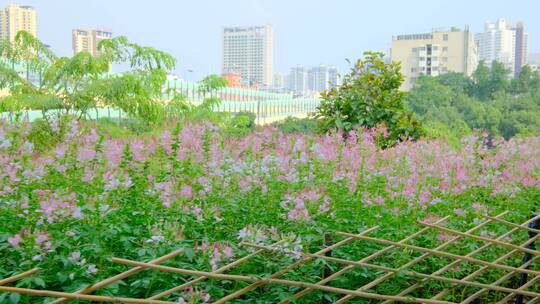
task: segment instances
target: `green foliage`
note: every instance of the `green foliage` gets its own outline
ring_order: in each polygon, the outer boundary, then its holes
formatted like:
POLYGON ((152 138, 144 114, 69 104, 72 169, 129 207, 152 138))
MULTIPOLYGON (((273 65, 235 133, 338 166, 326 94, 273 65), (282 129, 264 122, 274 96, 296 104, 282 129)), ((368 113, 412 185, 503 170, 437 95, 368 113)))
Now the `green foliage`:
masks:
POLYGON ((421 76, 407 97, 407 106, 418 115, 428 130, 428 136, 439 134, 452 141, 468 134, 475 129, 484 130, 493 136, 501 136, 508 138, 517 135, 529 135, 540 134, 540 75, 533 72, 527 65, 523 68, 521 74, 512 80, 508 80, 508 72, 501 63, 494 62, 490 69, 482 61, 470 79, 460 73, 450 73, 432 77, 421 76))
POLYGON ((275 122, 272 125, 276 127, 286 134, 295 133, 316 133, 319 122, 317 119, 307 118, 303 118, 287 117, 286 119, 275 122))
POLYGON ((253 131, 256 126, 255 122, 256 118, 255 114, 251 112, 238 112, 231 118, 227 125, 225 130, 226 134, 234 136, 244 136, 253 131))
POLYGON ((212 74, 207 76, 201 81, 201 89, 205 92, 210 92, 217 89, 224 87, 226 87, 228 83, 225 79, 218 75, 212 74))
POLYGON ((400 140, 411 138, 416 139, 422 135, 423 131, 419 123, 410 112, 406 111, 404 104, 405 94, 399 90, 403 80, 403 76, 400 71, 400 65, 396 63, 386 64, 383 59, 383 53, 366 52, 363 60, 359 59, 352 68, 350 73, 344 76, 342 85, 322 94, 322 100, 315 117, 321 118, 321 127, 323 131, 337 129, 348 131, 358 127, 373 128, 380 126, 385 126, 389 133, 388 138, 383 142, 383 146, 389 146, 400 140))
POLYGON ((101 41, 98 46, 99 53, 95 58, 89 52, 81 52, 71 57, 57 57, 36 38, 21 30, 17 35, 14 44, 4 40, 0 46, 0 55, 6 59, 0 64, 0 88, 6 88, 10 90, 11 95, 3 98, 10 110, 31 109, 40 109, 45 112, 54 109, 64 115, 74 114, 81 118, 90 110, 99 106, 119 108, 132 117, 140 118, 151 124, 160 122, 165 114, 160 103, 162 96, 162 87, 166 80, 167 72, 174 68, 175 60, 171 55, 158 50, 133 43, 123 36, 101 41), (116 76, 109 73, 112 64, 127 65, 132 69, 116 76), (25 78, 16 73, 16 65, 23 66, 27 72, 25 78), (40 77, 38 84, 28 81, 30 74, 36 74, 40 77))
POLYGON ((510 72, 503 64, 497 61, 493 61, 490 68, 487 67, 484 61, 480 61, 480 62, 472 77, 472 81, 469 88, 469 95, 477 98, 483 101, 486 101, 495 98, 499 94, 504 94, 509 89, 510 83, 509 79, 510 72))

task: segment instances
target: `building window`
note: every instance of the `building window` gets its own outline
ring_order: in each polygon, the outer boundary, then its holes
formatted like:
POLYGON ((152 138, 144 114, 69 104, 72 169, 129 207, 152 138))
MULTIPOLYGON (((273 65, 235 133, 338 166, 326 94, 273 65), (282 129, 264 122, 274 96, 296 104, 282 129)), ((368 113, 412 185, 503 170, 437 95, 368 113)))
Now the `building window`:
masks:
POLYGON ((425 51, 426 49, 426 47, 420 47, 419 50, 421 51, 425 51))
POLYGON ((443 34, 443 41, 448 41, 448 34, 443 34))
POLYGON ((412 67, 411 70, 412 73, 416 73, 417 72, 417 68, 416 67, 412 67))
POLYGON ((444 62, 448 62, 448 57, 442 57, 442 61, 444 62))
POLYGON ((419 57, 420 62, 421 61, 425 61, 425 57, 419 57))
POLYGON ((437 51, 438 50, 438 46, 434 46, 432 47, 433 51, 437 51))
POLYGON ((447 52, 448 51, 448 47, 443 47, 442 50, 443 52, 447 52))
POLYGON ((437 61, 438 59, 438 57, 436 56, 432 56, 432 61, 437 61))
POLYGON ((418 48, 412 48, 412 52, 414 53, 418 52, 418 48))

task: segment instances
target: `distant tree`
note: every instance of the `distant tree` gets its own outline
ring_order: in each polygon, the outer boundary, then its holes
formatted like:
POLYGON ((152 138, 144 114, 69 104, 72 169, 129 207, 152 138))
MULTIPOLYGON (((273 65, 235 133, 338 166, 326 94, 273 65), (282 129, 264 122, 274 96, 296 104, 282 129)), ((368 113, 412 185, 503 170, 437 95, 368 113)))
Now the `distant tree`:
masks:
POLYGON ((317 119, 307 118, 302 118, 288 117, 283 120, 278 121, 271 124, 276 127, 285 133, 312 133, 316 132, 318 123, 317 119))
POLYGON ((512 79, 510 86, 511 93, 515 95, 525 94, 530 92, 534 92, 540 88, 540 76, 537 72, 533 71, 529 65, 525 65, 521 70, 520 74, 516 77, 512 79))
POLYGON ((495 93, 502 93, 506 92, 509 87, 510 82, 509 79, 510 70, 505 67, 501 62, 497 61, 493 61, 490 72, 490 91, 491 95, 489 97, 493 98, 495 93))
POLYGON ((203 91, 208 92, 219 89, 219 88, 226 87, 228 83, 227 80, 218 75, 214 74, 212 74, 207 76, 200 82, 201 88, 203 91))
POLYGON ((455 94, 451 87, 443 84, 436 77, 422 76, 415 82, 415 86, 407 96, 407 104, 409 109, 420 115, 426 114, 430 109, 435 108, 447 107, 451 105, 453 99, 455 94))
POLYGON ((490 73, 489 69, 483 60, 481 60, 472 76, 473 82, 471 89, 471 94, 481 100, 487 100, 491 95, 491 90, 490 73))
POLYGON ((472 84, 472 80, 468 77, 462 73, 452 72, 448 72, 435 77, 439 83, 449 87, 454 93, 467 93, 470 89, 472 84))
POLYGON ((348 131, 358 127, 372 128, 383 125, 388 129, 389 134, 383 146, 391 145, 401 139, 414 138, 419 138, 423 133, 421 125, 413 116, 412 112, 407 111, 404 104, 405 94, 399 89, 403 81, 403 76, 400 71, 400 65, 396 63, 386 64, 382 53, 366 52, 363 59, 359 59, 351 69, 350 73, 344 76, 342 84, 338 87, 322 94, 322 100, 315 116, 321 119, 321 127, 324 132, 333 129, 348 131))
POLYGON ((420 77, 407 97, 407 107, 417 113, 421 122, 425 125, 428 136, 436 134, 447 137, 453 140, 470 133, 471 130, 478 129, 488 131, 491 136, 501 135, 506 138, 518 135, 540 134, 540 76, 528 67, 523 67, 521 75, 509 81, 508 72, 501 63, 495 62, 489 70, 482 61, 474 73, 471 81, 464 74, 450 73, 432 77, 420 77), (440 126, 445 124, 446 128, 440 126))
POLYGON ((225 129, 226 133, 230 135, 239 136, 243 136, 255 129, 256 125, 255 121, 257 116, 251 112, 237 112, 231 119, 228 123, 225 129))
POLYGON ((101 41, 98 46, 98 54, 95 58, 87 52, 81 52, 71 57, 57 57, 36 38, 22 30, 16 35, 15 42, 3 41, 0 47, 0 54, 7 57, 9 61, 0 63, 0 87, 9 89, 11 94, 4 98, 20 107, 36 109, 41 109, 45 113, 54 108, 56 113, 76 115, 80 118, 85 116, 90 110, 99 106, 120 108, 129 115, 140 118, 150 123, 160 121, 162 114, 162 87, 166 80, 166 73, 174 68, 175 59, 167 53, 148 47, 140 46, 131 42, 123 36, 101 41), (129 66, 131 70, 115 75, 109 73, 112 64, 120 64, 129 66), (14 70, 17 64, 26 66, 26 77, 22 77, 14 70), (32 72, 39 74, 39 82, 31 82, 28 76, 32 72), (40 108, 33 100, 45 101, 40 108))

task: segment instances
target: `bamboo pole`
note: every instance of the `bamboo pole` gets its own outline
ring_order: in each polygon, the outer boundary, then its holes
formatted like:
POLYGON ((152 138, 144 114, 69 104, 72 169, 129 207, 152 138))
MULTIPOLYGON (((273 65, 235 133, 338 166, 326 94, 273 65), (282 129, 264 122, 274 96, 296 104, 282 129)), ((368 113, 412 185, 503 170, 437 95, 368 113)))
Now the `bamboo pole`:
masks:
POLYGON ((445 232, 466 237, 474 238, 475 239, 496 244, 505 247, 536 255, 540 255, 540 251, 535 250, 519 246, 514 244, 493 239, 476 235, 466 233, 452 229, 436 225, 429 224, 425 223, 419 223, 425 226, 434 228, 445 232))
POLYGON ((129 303, 134 303, 141 304, 139 303, 158 304, 176 304, 173 302, 167 301, 151 300, 131 298, 91 295, 70 293, 54 291, 44 290, 38 290, 23 288, 14 287, 0 286, 0 291, 7 292, 37 296, 48 297, 57 297, 80 300, 85 300, 99 302, 129 303))
MULTIPOLYGON (((241 289, 218 300, 213 304, 221 304, 231 300, 240 296, 264 284, 265 283, 255 283, 241 289)), ((302 258, 281 270, 269 276, 271 279, 278 278, 285 274, 296 267, 305 263, 311 260, 311 258, 302 258)), ((319 254, 323 254, 340 246, 353 241, 355 239, 349 237, 329 247, 323 249, 317 252, 319 254)), ((364 231, 358 235, 365 235, 379 228, 375 226, 364 231)))
MULTIPOLYGON (((490 268, 486 266, 482 266, 481 268, 466 276, 461 280, 471 280, 479 275, 484 271, 490 268)), ((517 250, 513 250, 496 259, 493 263, 499 263, 519 252, 517 250)), ((492 284, 496 285, 501 283, 516 274, 516 272, 509 272, 492 284), (504 277, 505 279, 501 281, 504 277)), ((478 295, 475 297, 472 296, 461 302, 464 304, 472 302, 475 299, 486 291, 484 289, 477 292, 478 295)), ((444 290, 432 298, 440 299, 450 291, 444 290)), ((539 235, 533 239, 530 239, 523 243, 523 246, 525 246, 532 242, 536 239, 540 237, 539 235)), ((539 256, 535 256, 533 259, 540 258, 539 256)), ((524 268, 523 265, 518 268, 524 268)), ((527 265, 531 265, 528 261, 527 265)))
MULTIPOLYGON (((113 283, 117 281, 121 280, 145 270, 145 267, 136 267, 131 269, 114 276, 101 281, 88 287, 79 290, 74 292, 73 294, 88 294, 93 292, 98 289, 113 283)), ((150 261, 149 264, 158 264, 177 256, 183 252, 183 247, 163 256, 150 261)), ((65 298, 61 298, 49 303, 52 304, 57 304, 66 302, 69 299, 65 298)))
POLYGON ((34 268, 29 270, 12 276, 7 278, 3 279, 0 280, 0 286, 5 285, 9 283, 13 282, 30 275, 37 273, 39 270, 39 268, 34 268))
MULTIPOLYGON (((329 247, 331 246, 333 241, 332 236, 332 234, 328 233, 324 233, 323 240, 323 247, 329 247)), ((329 265, 329 264, 325 263, 322 270, 322 279, 327 278, 331 276, 332 274, 332 269, 329 265)), ((322 302, 324 304, 331 304, 330 299, 324 298, 322 302)), ((332 256, 332 251, 328 251, 323 255, 328 256, 332 256)))
MULTIPOLYGON (((342 269, 316 283, 316 284, 323 285, 340 276, 355 269, 356 267, 352 265, 348 265, 342 269)), ((358 261, 359 262, 368 262, 389 251, 395 248, 395 246, 388 246, 358 261)), ((290 299, 287 299, 281 302, 281 304, 289 303, 291 299, 297 299, 307 294, 313 290, 308 288, 298 292, 296 294, 292 295, 290 299)), ((399 241, 401 244, 415 238, 423 234, 429 230, 429 228, 424 228, 399 241)), ((438 220, 437 223, 443 222, 449 218, 449 216, 447 216, 438 220)), ((338 303, 346 298, 350 299, 353 297, 348 295, 343 298, 338 300, 337 304, 338 303)), ((390 273, 393 275, 395 273, 390 273)))
MULTIPOLYGON (((329 257, 318 254, 302 253, 303 256, 322 259, 346 265, 353 265, 362 268, 372 268, 372 269, 395 273, 402 272, 407 275, 425 279, 430 279, 455 284, 464 285, 504 292, 513 292, 529 296, 540 296, 540 293, 496 286, 475 282, 471 282, 455 279, 429 274, 425 274, 417 272, 405 270, 405 271, 384 266, 377 265, 359 262, 355 262, 343 259, 333 257, 329 257)), ((270 251, 276 251, 271 247, 252 244, 245 244, 251 247, 258 248, 265 248, 270 251)))
MULTIPOLYGON (((531 300, 526 303, 528 304, 535 304, 539 302, 540 300, 540 298, 535 298, 531 299, 531 300)), ((501 303, 497 303, 497 304, 501 304, 501 303)), ((502 303, 502 304, 506 304, 504 303, 502 303)))
MULTIPOLYGON (((464 300, 461 304, 466 304, 474 302, 477 298, 484 294, 488 290, 482 289, 475 293, 464 300)), ((515 275, 514 271, 506 274, 491 284, 492 285, 499 285, 503 283, 515 275)), ((535 257, 529 261, 521 266, 519 267, 523 268, 527 267, 540 257, 535 257)), ((506 301, 502 302, 502 300, 497 303, 507 303, 516 293, 510 293, 505 297, 506 301)), ((539 276, 528 282, 533 282, 540 278, 539 276)), ((522 286, 517 289, 524 289, 529 286, 522 286)), ((470 275, 462 279, 465 280, 469 280, 470 275)), ((474 273, 470 274, 472 275, 478 272, 483 270, 481 268, 474 273)), ((437 296, 433 298, 441 298, 437 296)))
POLYGON ((374 238, 365 236, 356 235, 348 233, 340 232, 336 232, 339 234, 345 236, 349 236, 364 240, 370 241, 383 244, 392 245, 397 245, 397 246, 422 252, 426 252, 434 254, 434 255, 447 257, 459 260, 463 260, 482 265, 491 266, 489 267, 510 271, 516 271, 522 273, 526 273, 536 275, 540 275, 540 271, 536 271, 527 269, 520 269, 515 267, 488 262, 468 256, 463 256, 450 253, 446 252, 413 245, 405 244, 400 244, 396 242, 387 240, 374 238))
MULTIPOLYGON (((540 277, 535 277, 525 284, 519 287, 518 290, 527 288, 532 286, 540 280, 540 277)), ((508 302, 503 302, 503 300, 509 301, 512 297, 516 296, 516 294, 515 293, 511 293, 508 295, 503 299, 496 304, 504 304, 508 302)), ((536 301, 537 303, 540 299, 540 297, 535 297, 537 298, 533 298, 529 303, 536 301)))
POLYGON ((533 232, 538 233, 540 233, 540 231, 539 229, 535 229, 530 227, 517 224, 502 219, 485 216, 488 218, 493 220, 510 226, 519 228, 533 232))
MULTIPOLYGON (((199 278, 189 281, 183 284, 162 292, 153 296, 147 299, 158 299, 184 289, 189 286, 191 286, 199 282, 204 281, 208 277, 199 277, 199 278)), ((225 271, 248 260, 253 257, 265 251, 266 250, 258 250, 229 264, 225 265, 211 273, 220 273, 225 271)), ((284 242, 284 240, 275 243, 274 246, 284 242)))
MULTIPOLYGON (((456 260, 433 273, 434 274, 441 274, 449 269, 458 265, 463 261, 460 260, 456 260)), ((399 293, 398 295, 403 296, 415 290, 420 287, 422 282, 416 283, 399 293)), ((468 256, 472 256, 493 245, 492 243, 487 243, 466 255, 468 256)), ((509 231, 496 238, 501 239, 506 237, 519 230, 518 228, 514 228, 509 231)), ((527 221, 521 225, 526 225, 530 222, 534 221, 537 218, 534 218, 527 221)), ((386 301, 381 304, 388 304, 393 301, 386 301)), ((503 212, 504 215, 508 212, 503 212)), ((499 217, 500 215, 496 216, 499 217)))
MULTIPOLYGON (((357 289, 358 290, 366 290, 374 287, 384 281, 395 275, 396 274, 392 272, 388 272, 388 273, 373 281, 357 289)), ((412 260, 398 268, 398 270, 406 269, 428 257, 432 255, 431 253, 425 253, 420 256, 412 260)), ((457 236, 436 247, 435 250, 442 250, 446 248, 459 240, 461 237, 457 236)), ((491 223, 491 220, 488 220, 468 230, 467 232, 473 232, 491 223)), ((348 302, 353 297, 349 296, 345 296, 337 301, 336 304, 340 304, 348 302)), ((509 211, 504 211, 495 217, 501 217, 507 214, 509 211)), ((425 227, 420 231, 427 231, 432 228, 425 227)), ((439 220, 436 224, 443 222, 439 220)), ((400 243, 404 243, 407 241, 400 241, 400 243)), ((436 275, 441 273, 433 273, 436 275)))
POLYGON ((140 262, 117 258, 112 258, 113 262, 133 266, 138 266, 152 268, 158 270, 186 275, 197 276, 202 276, 210 278, 235 281, 240 281, 256 283, 264 282, 264 283, 302 287, 306 288, 307 287, 335 293, 346 294, 352 294, 361 297, 380 300, 389 299, 409 303, 451 304, 455 304, 456 303, 446 301, 409 297, 400 297, 396 296, 373 294, 375 293, 362 292, 340 288, 314 284, 310 283, 280 279, 266 278, 261 278, 250 276, 221 274, 177 268, 166 266, 140 262))

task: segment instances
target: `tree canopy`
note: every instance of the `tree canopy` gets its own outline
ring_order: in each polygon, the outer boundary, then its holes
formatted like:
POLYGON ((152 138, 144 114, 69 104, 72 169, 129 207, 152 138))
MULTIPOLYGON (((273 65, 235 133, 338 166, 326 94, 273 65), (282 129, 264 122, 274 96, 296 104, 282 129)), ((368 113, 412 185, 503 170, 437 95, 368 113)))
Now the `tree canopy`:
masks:
POLYGON ((359 59, 352 67, 350 73, 344 76, 342 84, 338 87, 334 88, 327 92, 323 93, 321 103, 317 110, 316 117, 321 119, 321 128, 325 131, 336 129, 348 131, 358 127, 372 128, 383 127, 386 131, 382 145, 386 146, 391 145, 399 140, 411 138, 415 139, 421 136, 423 132, 419 122, 413 117, 413 113, 405 110, 405 93, 399 90, 403 80, 403 76, 400 71, 400 65, 396 63, 386 64, 383 59, 385 54, 373 52, 366 52, 363 59, 359 59))
POLYGON ((509 71, 500 63, 496 61, 489 67, 482 61, 471 78, 459 73, 448 73, 433 77, 421 76, 407 97, 407 106, 418 115, 428 131, 434 136, 446 134, 458 139, 476 129, 486 131, 493 136, 501 136, 508 138, 517 135, 525 135, 540 134, 540 75, 532 71, 529 66, 524 66, 519 76, 510 80, 509 71))
POLYGON ((10 90, 10 94, 2 99, 4 110, 39 109, 46 112, 54 109, 56 114, 69 114, 84 117, 89 110, 98 106, 119 108, 131 116, 142 118, 150 123, 158 121, 161 116, 160 112, 162 108, 158 103, 162 97, 162 88, 168 72, 175 67, 175 58, 162 51, 133 43, 123 36, 101 41, 98 46, 98 53, 95 57, 87 52, 80 52, 71 57, 58 57, 53 53, 39 40, 26 32, 22 31, 17 34, 14 43, 6 40, 0 44, 0 55, 3 59, 0 64, 0 88, 10 90), (130 70, 112 75, 109 70, 113 64, 129 66, 130 70), (17 72, 17 68, 26 70, 22 75, 17 72))

